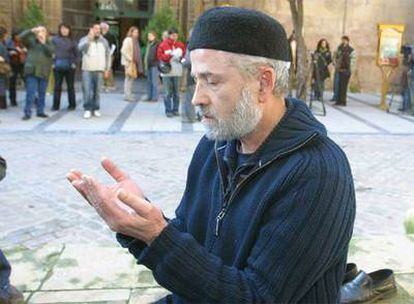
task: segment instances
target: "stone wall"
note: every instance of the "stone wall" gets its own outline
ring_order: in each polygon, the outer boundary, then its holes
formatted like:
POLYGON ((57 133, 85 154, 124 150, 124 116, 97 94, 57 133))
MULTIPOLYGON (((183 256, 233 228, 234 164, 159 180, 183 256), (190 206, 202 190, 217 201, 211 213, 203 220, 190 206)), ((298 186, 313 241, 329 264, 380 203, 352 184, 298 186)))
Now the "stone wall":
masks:
POLYGON ((9 30, 11 29, 12 25, 12 17, 11 19, 12 13, 12 2, 8 0, 0 0, 0 26, 7 28, 9 30))
MULTIPOLYGON (((12 28, 18 26, 19 22, 23 16, 26 9, 30 1, 31 0, 0 0, 0 25, 4 26, 11 32, 12 28)), ((46 25, 53 33, 57 28, 62 19, 62 0, 35 0, 40 6, 42 10, 46 20, 46 25)))

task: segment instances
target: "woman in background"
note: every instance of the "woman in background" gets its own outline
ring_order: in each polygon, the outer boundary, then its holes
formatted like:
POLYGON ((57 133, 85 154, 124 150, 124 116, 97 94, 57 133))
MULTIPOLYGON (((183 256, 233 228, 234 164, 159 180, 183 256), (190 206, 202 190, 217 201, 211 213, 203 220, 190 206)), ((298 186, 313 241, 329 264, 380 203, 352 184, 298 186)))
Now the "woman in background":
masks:
POLYGON ((58 29, 58 34, 51 39, 55 47, 55 54, 53 70, 55 83, 54 82, 53 103, 52 110, 57 112, 60 108, 63 78, 66 80, 68 96, 68 110, 75 110, 76 106, 76 101, 74 84, 77 54, 77 43, 72 38, 71 26, 61 22, 58 29))
POLYGON ((157 40, 157 34, 153 31, 148 32, 148 41, 147 50, 144 59, 144 65, 147 76, 147 91, 148 97, 147 95, 146 101, 151 101, 156 102, 158 99, 158 82, 159 76, 157 54, 157 50, 159 43, 157 40))
POLYGON ((322 100, 323 94, 325 87, 325 80, 330 77, 328 66, 332 61, 332 57, 329 45, 326 39, 321 39, 318 43, 315 51, 313 55, 314 67, 312 77, 313 79, 315 99, 322 100))
POLYGON ((122 44, 121 53, 121 63, 125 68, 124 96, 124 100, 133 102, 138 100, 133 96, 133 88, 134 80, 140 75, 144 73, 142 61, 141 56, 141 52, 139 44, 139 31, 138 27, 132 26, 128 31, 127 36, 124 40, 122 44))

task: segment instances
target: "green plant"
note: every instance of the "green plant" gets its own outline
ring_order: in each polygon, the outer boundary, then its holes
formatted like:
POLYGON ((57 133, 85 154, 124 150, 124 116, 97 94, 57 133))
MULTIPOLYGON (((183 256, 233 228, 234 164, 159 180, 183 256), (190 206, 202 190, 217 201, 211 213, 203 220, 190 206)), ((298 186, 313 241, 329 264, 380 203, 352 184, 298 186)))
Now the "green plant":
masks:
POLYGON ((46 21, 45 17, 40 6, 33 0, 31 0, 28 4, 28 6, 20 22, 19 21, 19 26, 24 29, 29 29, 35 27, 39 25, 45 25, 46 21))
POLYGON ((349 86, 349 91, 352 93, 360 93, 361 91, 360 86, 359 88, 358 84, 355 83, 351 83, 349 86))
POLYGON ((185 37, 180 29, 178 21, 174 13, 170 7, 164 7, 156 12, 151 19, 148 24, 144 31, 143 41, 147 42, 147 34, 151 31, 155 31, 159 40, 163 39, 162 38, 162 32, 169 29, 173 27, 179 30, 179 41, 185 41, 185 37))
POLYGON ((406 230, 406 234, 413 235, 414 235, 414 209, 411 209, 407 212, 406 217, 404 222, 405 230, 406 230))

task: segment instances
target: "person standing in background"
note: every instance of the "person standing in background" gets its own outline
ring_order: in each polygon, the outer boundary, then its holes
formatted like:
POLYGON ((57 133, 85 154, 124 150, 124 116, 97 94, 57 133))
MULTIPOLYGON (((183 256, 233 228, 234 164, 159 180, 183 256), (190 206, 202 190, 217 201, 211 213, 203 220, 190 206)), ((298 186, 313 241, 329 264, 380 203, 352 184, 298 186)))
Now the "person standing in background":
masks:
POLYGON ((43 26, 39 26, 32 29, 27 30, 21 33, 20 37, 23 43, 28 49, 24 70, 26 81, 26 103, 24 109, 24 113, 23 120, 28 120, 31 118, 32 106, 36 98, 37 116, 41 118, 46 118, 49 116, 44 113, 46 90, 50 72, 53 61, 54 51, 54 46, 48 37, 47 29, 43 26))
POLYGON ((346 106, 346 102, 348 86, 352 71, 355 61, 356 55, 354 50, 349 44, 349 36, 343 36, 341 45, 338 48, 336 54, 336 68, 338 72, 338 85, 339 83, 338 92, 338 98, 335 105, 342 106, 346 106))
POLYGON ((53 99, 52 111, 58 111, 60 108, 60 104, 63 79, 65 79, 67 84, 68 98, 68 110, 75 110, 76 106, 76 101, 74 83, 76 65, 77 55, 77 44, 72 38, 72 33, 71 28, 68 24, 60 23, 58 30, 58 35, 52 38, 52 41, 55 46, 54 69, 53 67, 55 81, 53 99))
POLYGON ((179 97, 179 87, 182 71, 181 59, 185 56, 185 46, 182 42, 178 41, 179 36, 177 29, 173 28, 169 30, 169 38, 161 42, 157 50, 157 59, 162 62, 170 65, 171 68, 169 72, 163 73, 161 75, 165 92, 164 99, 166 117, 179 116, 179 106, 180 102, 179 97))
POLYGON ((332 61, 332 56, 330 50, 329 45, 326 39, 321 39, 318 43, 315 51, 313 55, 314 57, 315 64, 312 75, 314 87, 315 98, 318 100, 322 100, 323 95, 325 87, 325 80, 330 77, 328 66, 332 61))
POLYGON ((16 95, 16 88, 18 76, 20 76, 23 81, 24 79, 24 63, 26 58, 26 54, 27 50, 23 45, 19 37, 19 33, 16 29, 13 30, 11 39, 9 39, 7 43, 7 47, 9 52, 10 60, 10 64, 12 69, 12 73, 9 82, 9 92, 10 104, 13 108, 13 106, 17 106, 16 95))
POLYGON ((110 51, 110 71, 107 78, 105 79, 104 80, 104 88, 107 93, 110 90, 115 90, 116 88, 114 80, 113 71, 112 67, 114 59, 116 48, 117 50, 117 42, 116 38, 110 31, 110 27, 108 23, 106 22, 102 22, 100 23, 101 31, 103 36, 107 41, 109 45, 110 51))
POLYGON ((148 41, 147 50, 144 59, 144 67, 146 72, 147 78, 147 96, 145 101, 151 101, 156 102, 158 99, 158 80, 159 76, 157 54, 157 50, 159 43, 157 40, 157 35, 155 31, 150 31, 148 34, 148 41))
POLYGON ((92 115, 99 118, 101 116, 100 111, 100 91, 102 84, 102 77, 106 78, 109 76, 110 62, 110 49, 107 41, 101 34, 100 24, 96 22, 91 24, 88 34, 79 40, 78 49, 82 55, 82 84, 84 100, 84 109, 85 111, 83 116, 86 120, 92 117, 92 115))
POLYGON ((9 63, 9 57, 6 45, 7 31, 4 27, 0 27, 0 63, 1 67, 0 72, 0 109, 6 109, 7 107, 6 96, 6 84, 8 76, 8 70, 11 69, 9 63))
POLYGON ((134 102, 138 100, 133 96, 133 90, 134 80, 140 75, 144 73, 139 42, 139 31, 138 27, 132 26, 128 31, 127 36, 124 40, 122 44, 121 53, 121 63, 125 68, 124 96, 124 100, 134 102))
POLYGON ((406 92, 403 105, 405 111, 409 113, 414 114, 414 112, 412 108, 412 106, 414 102, 414 47, 410 46, 412 47, 409 47, 409 53, 407 57, 407 60, 406 65, 408 68, 406 75, 407 81, 406 92))
POLYGON ((182 61, 182 64, 186 71, 186 91, 185 98, 184 102, 182 106, 182 110, 181 121, 185 123, 194 123, 196 120, 196 114, 194 104, 193 106, 192 101, 195 89, 195 82, 193 77, 191 74, 191 60, 190 53, 188 49, 188 44, 191 38, 192 28, 189 33, 189 36, 187 44, 187 48, 185 53, 185 57, 182 61))

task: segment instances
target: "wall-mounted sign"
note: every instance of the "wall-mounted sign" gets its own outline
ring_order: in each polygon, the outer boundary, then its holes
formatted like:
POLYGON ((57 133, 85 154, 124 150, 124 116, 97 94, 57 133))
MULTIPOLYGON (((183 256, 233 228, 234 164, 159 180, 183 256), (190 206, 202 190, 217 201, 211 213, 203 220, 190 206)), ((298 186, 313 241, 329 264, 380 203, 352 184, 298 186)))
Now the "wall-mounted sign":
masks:
POLYGON ((390 66, 397 67, 399 64, 399 57, 402 41, 402 37, 404 30, 404 25, 383 24, 379 24, 378 29, 378 33, 379 37, 378 41, 377 60, 377 64, 380 66, 390 66))

